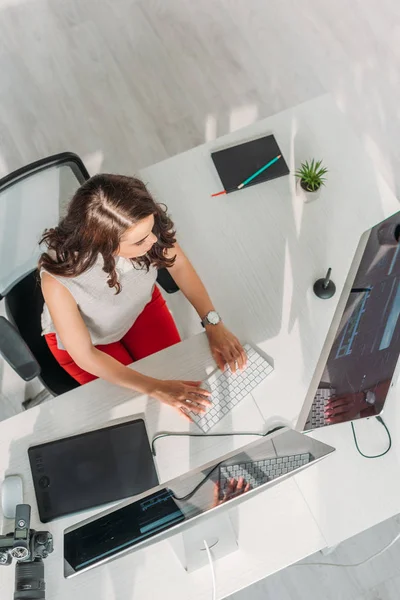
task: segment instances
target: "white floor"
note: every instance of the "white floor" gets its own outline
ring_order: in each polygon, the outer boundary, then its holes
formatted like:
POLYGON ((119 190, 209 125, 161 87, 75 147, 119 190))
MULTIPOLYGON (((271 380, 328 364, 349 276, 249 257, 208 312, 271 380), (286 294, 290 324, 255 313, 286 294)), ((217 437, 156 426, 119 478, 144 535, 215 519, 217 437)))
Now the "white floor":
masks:
MULTIPOLYGON (((138 169, 330 90, 394 191, 400 191, 400 3, 396 0, 160 0, 0 0, 0 176, 39 157, 69 149, 81 155, 91 172, 103 170, 133 174, 138 169)), ((350 570, 294 566, 235 596, 248 599, 273 598, 296 600, 306 598, 389 600, 398 597, 400 589, 400 544, 369 567, 350 570)), ((379 548, 399 530, 399 523, 391 521, 343 545, 332 558, 344 562, 356 562, 379 548)), ((19 412, 22 400, 38 392, 37 383, 24 386, 5 364, 0 363, 0 420, 19 412)))

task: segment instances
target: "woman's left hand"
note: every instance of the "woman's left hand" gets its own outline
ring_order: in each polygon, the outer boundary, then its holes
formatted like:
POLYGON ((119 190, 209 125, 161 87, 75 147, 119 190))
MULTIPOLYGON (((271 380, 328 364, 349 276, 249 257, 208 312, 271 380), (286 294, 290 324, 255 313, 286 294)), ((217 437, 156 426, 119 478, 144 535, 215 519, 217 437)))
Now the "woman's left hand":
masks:
POLYGON ((232 372, 236 372, 237 368, 241 370, 245 368, 247 363, 247 356, 239 340, 220 322, 216 325, 207 325, 206 330, 212 354, 219 368, 223 371, 228 364, 232 372))

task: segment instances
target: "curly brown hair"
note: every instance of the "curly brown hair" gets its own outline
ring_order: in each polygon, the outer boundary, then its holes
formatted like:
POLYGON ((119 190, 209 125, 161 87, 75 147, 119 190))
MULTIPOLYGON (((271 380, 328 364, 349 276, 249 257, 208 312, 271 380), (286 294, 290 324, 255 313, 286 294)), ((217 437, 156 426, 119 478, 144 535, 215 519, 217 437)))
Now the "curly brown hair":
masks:
POLYGON ((166 207, 155 202, 142 181, 136 178, 111 174, 98 174, 86 181, 76 192, 70 202, 66 216, 62 218, 58 226, 45 231, 40 242, 45 244, 50 252, 44 252, 39 259, 38 267, 44 269, 53 275, 65 277, 76 277, 92 267, 100 254, 104 261, 103 269, 108 275, 107 284, 119 293, 121 289, 116 270, 116 256, 122 236, 126 230, 148 216, 153 215, 155 219, 153 231, 158 240, 145 256, 130 260, 140 268, 148 268, 152 265, 158 268, 170 267, 174 264, 175 258, 166 258, 165 250, 172 248, 176 241, 173 223, 167 213, 166 207))

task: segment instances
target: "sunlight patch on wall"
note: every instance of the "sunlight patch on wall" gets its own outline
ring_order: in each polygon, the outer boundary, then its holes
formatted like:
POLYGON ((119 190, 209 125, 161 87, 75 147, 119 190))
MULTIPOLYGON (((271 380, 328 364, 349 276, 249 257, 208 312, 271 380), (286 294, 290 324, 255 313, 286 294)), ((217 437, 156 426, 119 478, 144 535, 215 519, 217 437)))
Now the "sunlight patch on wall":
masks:
POLYGON ((395 193, 396 187, 395 177, 387 154, 384 154, 374 139, 368 134, 364 134, 363 139, 365 150, 372 161, 375 169, 383 176, 393 193, 395 193))
POLYGON ((249 104, 241 107, 233 108, 231 111, 229 119, 229 131, 232 132, 236 130, 249 125, 255 122, 258 118, 258 107, 253 104, 249 104))
POLYGON ((93 175, 102 171, 102 167, 104 159, 103 151, 99 150, 92 153, 84 155, 82 159, 90 175, 93 175))
POLYGON ((207 142, 215 140, 217 136, 217 124, 215 115, 211 114, 209 114, 206 119, 205 128, 205 141, 207 142))

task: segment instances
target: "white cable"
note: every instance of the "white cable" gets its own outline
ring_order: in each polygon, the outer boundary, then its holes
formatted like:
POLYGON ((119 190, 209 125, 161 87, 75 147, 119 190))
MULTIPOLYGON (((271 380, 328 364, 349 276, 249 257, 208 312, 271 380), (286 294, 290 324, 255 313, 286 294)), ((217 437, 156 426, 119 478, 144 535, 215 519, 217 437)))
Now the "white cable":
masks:
POLYGON ((212 579, 212 583, 213 591, 212 600, 216 600, 216 583, 214 565, 210 549, 206 541, 207 540, 203 540, 204 545, 206 550, 210 566, 212 579))
POLYGON ((300 563, 289 565, 293 567, 298 566, 318 566, 339 567, 343 567, 347 568, 358 567, 365 564, 381 555, 385 552, 397 542, 400 538, 400 532, 391 542, 382 549, 373 555, 366 559, 358 563, 352 564, 329 563, 323 562, 304 563, 300 563))

